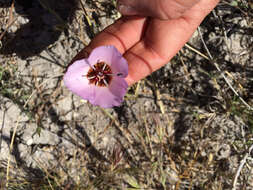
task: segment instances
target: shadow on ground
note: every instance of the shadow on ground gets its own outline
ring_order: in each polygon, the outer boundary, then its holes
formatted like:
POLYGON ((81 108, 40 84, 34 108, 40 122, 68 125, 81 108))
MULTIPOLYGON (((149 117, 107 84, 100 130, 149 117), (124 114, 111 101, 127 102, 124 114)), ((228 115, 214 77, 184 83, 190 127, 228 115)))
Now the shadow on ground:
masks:
MULTIPOLYGON (((17 13, 28 19, 28 23, 25 19, 21 22, 25 23, 19 27, 17 26, 18 29, 13 33, 7 33, 2 41, 3 47, 0 51, 0 55, 1 54, 9 55, 15 53, 23 59, 40 53, 50 45, 57 41, 61 33, 64 32, 67 36, 67 24, 72 22, 73 18, 73 14, 77 8, 77 0, 71 0, 73 1, 65 0, 17 0, 14 2, 16 14, 17 13)), ((10 2, 8 1, 4 4, 0 4, 1 7, 6 7, 10 6, 10 2)))

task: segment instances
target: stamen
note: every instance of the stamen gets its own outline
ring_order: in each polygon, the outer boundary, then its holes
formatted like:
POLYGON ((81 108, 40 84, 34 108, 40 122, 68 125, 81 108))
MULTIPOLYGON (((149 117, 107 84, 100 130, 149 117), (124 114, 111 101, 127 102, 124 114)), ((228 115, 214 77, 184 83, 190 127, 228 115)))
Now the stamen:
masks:
POLYGON ((104 64, 102 70, 103 72, 105 70, 106 66, 106 64, 104 64))
POLYGON ((95 85, 95 86, 104 87, 106 86, 107 87, 109 86, 111 81, 113 77, 111 76, 120 76, 112 73, 110 66, 103 62, 99 62, 99 59, 97 64, 96 62, 95 66, 94 64, 94 69, 91 67, 88 72, 87 75, 85 75, 89 81, 89 83, 95 85))
POLYGON ((104 84, 108 87, 109 86, 106 80, 104 78, 103 80, 104 84))
POLYGON ((87 77, 88 80, 96 78, 96 76, 90 76, 92 77, 87 77))

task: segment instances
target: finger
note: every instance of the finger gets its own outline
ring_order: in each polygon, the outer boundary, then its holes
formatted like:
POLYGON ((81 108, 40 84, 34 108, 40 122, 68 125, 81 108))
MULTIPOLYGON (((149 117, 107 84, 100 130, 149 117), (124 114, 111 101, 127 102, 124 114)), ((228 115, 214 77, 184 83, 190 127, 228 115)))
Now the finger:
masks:
POLYGON ((129 74, 127 78, 127 81, 130 85, 134 83, 143 78, 167 63, 183 46, 189 39, 201 22, 210 11, 215 7, 219 0, 203 0, 188 11, 184 17, 177 19, 165 21, 155 19, 151 19, 149 26, 143 39, 137 44, 125 53, 124 57, 128 60, 129 66, 129 74))
POLYGON ((108 45, 112 45, 116 47, 122 54, 125 53, 126 50, 130 48, 137 43, 140 39, 142 34, 142 30, 144 26, 145 22, 146 19, 142 17, 123 17, 117 21, 113 24, 108 27, 96 36, 90 43, 90 44, 77 54, 72 61, 73 63, 73 61, 88 57, 88 56, 93 49, 99 46, 108 45))
POLYGON ((155 18, 157 18, 165 20, 177 18, 184 14, 184 12, 200 1, 201 0, 186 0, 188 1, 180 0, 118 0, 117 7, 118 10, 124 15, 136 15, 147 16, 155 18))

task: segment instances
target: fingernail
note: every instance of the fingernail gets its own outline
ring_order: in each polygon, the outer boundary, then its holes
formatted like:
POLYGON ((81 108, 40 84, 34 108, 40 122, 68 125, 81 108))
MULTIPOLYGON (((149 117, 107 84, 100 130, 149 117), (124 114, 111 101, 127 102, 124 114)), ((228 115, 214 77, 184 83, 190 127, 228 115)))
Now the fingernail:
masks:
POLYGON ((118 11, 122 14, 125 15, 132 15, 137 14, 137 12, 133 7, 126 5, 120 4, 120 2, 117 6, 118 11))

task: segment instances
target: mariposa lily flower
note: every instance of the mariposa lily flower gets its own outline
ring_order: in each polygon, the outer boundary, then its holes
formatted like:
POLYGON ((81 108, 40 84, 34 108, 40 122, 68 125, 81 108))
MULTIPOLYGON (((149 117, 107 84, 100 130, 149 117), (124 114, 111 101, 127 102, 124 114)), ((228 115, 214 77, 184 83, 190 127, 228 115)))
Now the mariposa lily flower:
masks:
POLYGON ((128 85, 124 78, 128 75, 128 66, 127 62, 120 53, 114 46, 101 46, 94 49, 91 53, 87 59, 82 59, 77 61, 70 65, 66 72, 64 76, 64 82, 68 89, 72 91, 75 94, 88 101, 93 105, 97 105, 104 108, 109 108, 115 106, 119 106, 122 102, 125 95, 127 91, 128 85))

